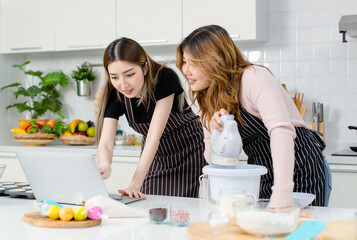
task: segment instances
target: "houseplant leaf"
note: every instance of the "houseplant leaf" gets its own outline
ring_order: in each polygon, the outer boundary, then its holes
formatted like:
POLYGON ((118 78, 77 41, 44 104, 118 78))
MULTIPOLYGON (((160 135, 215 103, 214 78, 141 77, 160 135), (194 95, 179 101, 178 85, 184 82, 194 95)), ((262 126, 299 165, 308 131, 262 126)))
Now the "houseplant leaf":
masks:
POLYGON ((11 67, 18 68, 20 68, 18 69, 24 71, 24 68, 23 67, 31 62, 29 61, 25 61, 25 62, 19 65, 14 65, 11 67))
POLYGON ((21 85, 20 83, 16 82, 5 86, 0 89, 1 91, 7 88, 13 87, 17 87, 21 85))

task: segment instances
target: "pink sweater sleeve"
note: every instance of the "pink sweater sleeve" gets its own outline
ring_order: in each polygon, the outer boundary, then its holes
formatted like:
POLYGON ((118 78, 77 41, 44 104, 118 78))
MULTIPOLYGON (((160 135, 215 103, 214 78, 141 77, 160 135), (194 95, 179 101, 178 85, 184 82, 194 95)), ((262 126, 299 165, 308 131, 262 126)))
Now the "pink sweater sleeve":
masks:
POLYGON ((242 78, 242 85, 240 99, 243 108, 250 113, 262 120, 267 129, 271 140, 270 144, 273 162, 274 176, 274 180, 273 193, 271 199, 289 201, 293 201, 292 193, 294 184, 293 182, 294 160, 294 141, 296 134, 294 126, 307 127, 306 123, 301 118, 298 111, 290 97, 281 86, 279 80, 274 77, 267 69, 258 66, 254 66, 245 71, 242 78))

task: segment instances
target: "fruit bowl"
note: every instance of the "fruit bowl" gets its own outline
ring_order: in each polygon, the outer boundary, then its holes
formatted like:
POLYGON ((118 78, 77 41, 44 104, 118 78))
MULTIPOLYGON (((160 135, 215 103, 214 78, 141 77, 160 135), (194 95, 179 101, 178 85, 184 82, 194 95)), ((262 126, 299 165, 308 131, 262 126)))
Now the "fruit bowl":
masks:
POLYGON ((12 136, 15 138, 14 141, 17 142, 24 144, 26 146, 42 146, 44 145, 52 142, 55 141, 56 134, 42 133, 16 133, 12 132, 12 136))
POLYGON ((94 137, 90 137, 82 135, 63 135, 58 138, 65 144, 74 145, 91 145, 95 144, 95 139, 94 137))

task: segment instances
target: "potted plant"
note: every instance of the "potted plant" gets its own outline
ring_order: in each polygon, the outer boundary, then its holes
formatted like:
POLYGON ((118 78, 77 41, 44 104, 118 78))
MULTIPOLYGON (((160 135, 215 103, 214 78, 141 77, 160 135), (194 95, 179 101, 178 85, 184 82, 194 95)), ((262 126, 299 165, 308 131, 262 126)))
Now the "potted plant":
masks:
POLYGON ((19 65, 13 65, 14 68, 18 68, 20 70, 25 74, 26 82, 24 85, 18 82, 13 83, 5 86, 0 89, 1 92, 8 88, 17 88, 13 93, 18 100, 18 98, 23 99, 19 102, 7 106, 6 109, 15 108, 21 113, 26 111, 29 115, 31 119, 36 119, 44 114, 49 111, 62 116, 61 110, 63 105, 59 99, 60 94, 56 87, 59 85, 64 88, 68 85, 69 81, 69 77, 61 71, 55 71, 47 74, 43 76, 43 72, 39 71, 31 71, 33 70, 26 71, 24 67, 30 63, 30 61, 27 61, 19 65))
POLYGON ((73 70, 71 76, 76 82, 77 84, 77 95, 80 96, 91 96, 92 82, 96 79, 96 75, 89 63, 85 62, 84 63, 77 67, 77 70, 73 70))

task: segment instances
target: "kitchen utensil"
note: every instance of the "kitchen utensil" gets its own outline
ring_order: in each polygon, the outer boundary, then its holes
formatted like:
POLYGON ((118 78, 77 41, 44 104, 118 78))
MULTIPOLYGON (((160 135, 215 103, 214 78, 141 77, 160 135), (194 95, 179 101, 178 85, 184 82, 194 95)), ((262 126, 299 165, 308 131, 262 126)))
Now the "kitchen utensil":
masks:
POLYGON ((297 192, 293 192, 293 196, 295 203, 297 203, 301 209, 306 207, 315 199, 316 195, 309 193, 297 192))
POLYGON ((220 192, 220 201, 219 212, 224 213, 226 213, 233 221, 232 221, 234 225, 234 220, 233 218, 235 217, 233 203, 237 204, 241 207, 246 207, 249 202, 255 203, 257 201, 255 195, 254 195, 250 193, 246 193, 246 191, 240 188, 237 188, 233 189, 222 189, 220 192))
POLYGON ((227 232, 228 231, 229 223, 229 217, 227 214, 218 212, 210 212, 208 216, 208 222, 214 234, 223 234, 227 232))
POLYGON ((306 105, 302 104, 299 109, 299 112, 302 118, 304 118, 304 117, 306 113, 307 109, 306 105))
POLYGON ((239 157, 241 153, 242 149, 242 140, 240 135, 238 131, 237 123, 234 119, 234 115, 224 115, 220 117, 221 120, 221 124, 223 128, 221 131, 217 130, 213 130, 211 136, 210 141, 211 151, 212 149, 211 158, 211 164, 227 166, 235 166, 239 164, 239 157))
POLYGON ((259 195, 260 183, 261 176, 267 173, 266 167, 257 165, 249 164, 241 164, 233 168, 228 168, 223 166, 213 165, 207 165, 202 169, 203 173, 208 175, 208 201, 218 204, 220 201, 220 193, 221 189, 228 188, 242 188, 248 193, 253 193, 257 199, 259 195))
POLYGON ((152 202, 154 203, 150 203, 149 211, 148 213, 150 221, 155 224, 162 224, 166 222, 169 211, 169 210, 166 204, 164 203, 158 203, 152 202))
POLYGON ((259 199, 256 204, 249 207, 240 208, 235 206, 236 212, 236 222, 239 227, 246 232, 254 236, 261 237, 278 237, 289 233, 295 230, 298 224, 299 217, 300 211, 300 207, 295 203, 291 202, 287 202, 271 201, 268 199, 259 199))
POLYGON ((101 224, 102 220, 91 220, 89 219, 81 221, 77 221, 73 220, 69 221, 55 220, 48 218, 43 217, 41 216, 39 211, 36 211, 27 213, 23 216, 23 220, 28 223, 39 227, 56 228, 84 228, 96 226, 101 224))
POLYGON ((205 222, 200 222, 192 225, 188 227, 187 232, 188 238, 191 240, 218 240, 216 239, 223 240, 238 240, 236 239, 243 240, 262 240, 262 238, 255 237, 248 234, 236 226, 229 225, 228 227, 228 231, 224 233, 217 235, 219 234, 214 234, 214 231, 208 222, 207 221, 205 222))
MULTIPOLYGON (((348 129, 353 130, 357 130, 357 127, 355 126, 348 126, 348 129)), ((355 152, 357 152, 357 147, 353 146, 351 146, 350 149, 355 152)))
POLYGON ((332 239, 337 240, 356 239, 356 221, 355 219, 351 219, 349 220, 345 220, 329 222, 326 223, 327 229, 317 236, 318 239, 324 240, 328 240, 332 239))
POLYGON ((284 88, 287 93, 288 91, 286 85, 287 84, 281 84, 283 88, 284 88))
POLYGON ((296 107, 297 105, 297 107, 299 110, 301 106, 303 101, 304 95, 304 93, 298 93, 296 107))

